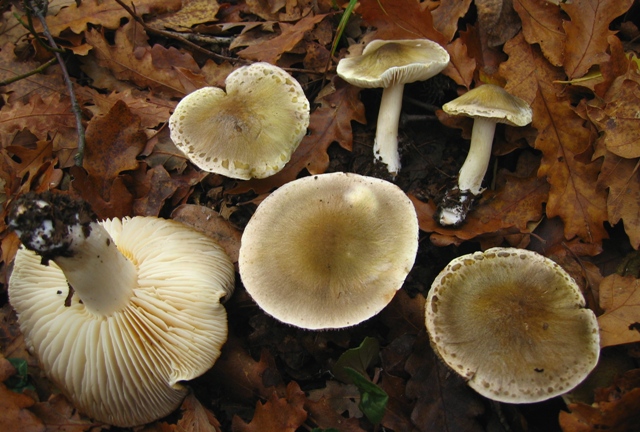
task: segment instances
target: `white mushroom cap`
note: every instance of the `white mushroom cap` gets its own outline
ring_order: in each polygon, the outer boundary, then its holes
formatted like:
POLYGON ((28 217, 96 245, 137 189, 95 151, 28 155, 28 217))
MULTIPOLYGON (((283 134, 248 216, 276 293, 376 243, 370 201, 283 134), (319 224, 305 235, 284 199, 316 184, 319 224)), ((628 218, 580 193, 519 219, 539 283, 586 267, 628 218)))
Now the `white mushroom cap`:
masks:
POLYGON ((512 403, 530 403, 545 400, 569 391, 581 382, 596 365, 599 355, 599 339, 598 326, 594 313, 585 307, 585 301, 575 281, 556 263, 534 252, 513 248, 493 248, 486 251, 462 256, 453 260, 435 279, 426 301, 426 325, 432 342, 443 361, 455 371, 467 379, 470 386, 484 396, 497 401, 512 403))
POLYGON ((498 123, 504 123, 513 126, 524 126, 532 122, 532 110, 528 103, 520 98, 512 95, 501 87, 491 84, 483 84, 465 93, 459 97, 443 105, 442 109, 448 114, 453 115, 459 115, 477 118, 485 118, 490 119, 498 123))
POLYGON ((357 324, 375 315, 389 303, 413 266, 418 246, 418 224, 415 210, 411 202, 401 189, 389 182, 355 174, 333 173, 302 178, 286 184, 275 191, 261 203, 243 232, 239 261, 240 275, 247 291, 264 311, 282 322, 309 329, 341 328, 357 324))
POLYGON ((341 59, 337 67, 337 74, 346 81, 361 88, 386 88, 396 84, 403 84, 426 80, 438 74, 448 65, 450 58, 446 50, 437 43, 427 39, 409 39, 405 40, 373 40, 364 48, 362 55, 341 59))
POLYGON ((305 134, 309 123, 309 103, 299 83, 281 68, 267 63, 255 63, 235 70, 226 78, 226 91, 215 87, 205 87, 191 93, 181 100, 169 120, 171 138, 179 149, 195 164, 202 169, 238 179, 261 178, 268 177, 280 171, 289 160, 305 134))
POLYGON ((177 222, 149 217, 136 217, 102 222, 121 253, 134 264, 138 272, 137 283, 127 306, 104 317, 90 311, 74 293, 69 306, 64 305, 70 288, 64 274, 54 262, 44 267, 39 256, 23 248, 18 251, 9 285, 10 302, 17 312, 21 329, 29 349, 35 352, 44 371, 72 401, 79 410, 100 421, 116 426, 127 427, 146 423, 162 417, 176 409, 187 392, 180 382, 198 377, 211 367, 220 354, 220 350, 227 338, 227 317, 220 299, 231 294, 235 277, 233 265, 220 246, 202 234, 177 222))

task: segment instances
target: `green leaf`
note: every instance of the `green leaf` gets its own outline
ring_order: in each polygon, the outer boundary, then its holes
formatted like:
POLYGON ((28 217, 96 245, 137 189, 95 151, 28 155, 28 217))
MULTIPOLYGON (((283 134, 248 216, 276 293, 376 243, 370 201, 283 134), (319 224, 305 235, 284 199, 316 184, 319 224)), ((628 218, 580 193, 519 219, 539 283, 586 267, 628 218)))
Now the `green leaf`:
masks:
POLYGON ((339 357, 332 369, 333 375, 339 380, 346 383, 352 383, 350 377, 345 371, 346 366, 354 369, 362 375, 367 376, 367 369, 371 366, 378 360, 380 348, 379 343, 375 338, 370 337, 366 337, 362 342, 359 347, 347 350, 339 357))
POLYGON ((376 424, 380 423, 384 415, 389 398, 386 392, 367 378, 354 369, 349 367, 345 367, 345 371, 349 376, 360 392, 361 398, 359 408, 371 423, 376 424))
POLYGON ((5 385, 10 389, 15 392, 20 393, 26 388, 35 390, 34 387, 29 384, 28 373, 28 368, 27 361, 23 359, 15 358, 9 358, 7 359, 17 371, 17 373, 10 377, 5 381, 5 385))

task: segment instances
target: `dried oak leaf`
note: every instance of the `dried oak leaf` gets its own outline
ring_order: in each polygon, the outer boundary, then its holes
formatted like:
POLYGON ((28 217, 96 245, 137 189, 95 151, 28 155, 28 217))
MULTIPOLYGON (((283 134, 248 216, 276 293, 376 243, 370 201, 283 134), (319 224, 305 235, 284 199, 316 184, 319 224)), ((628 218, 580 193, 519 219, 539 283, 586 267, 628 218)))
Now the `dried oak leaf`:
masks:
POLYGON ((595 187, 602 162, 590 160, 593 151, 594 133, 584 125, 585 121, 576 113, 569 100, 558 97, 555 89, 549 84, 539 82, 538 93, 532 105, 533 113, 533 127, 539 131, 535 143, 535 148, 543 152, 543 156, 538 176, 546 177, 551 187, 547 204, 546 213, 548 217, 560 216, 565 224, 565 238, 570 239, 577 236, 589 243, 598 243, 608 236, 603 224, 608 218, 606 206, 606 192, 595 187))
POLYGON ((608 220, 613 225, 623 220, 625 230, 631 244, 636 250, 640 248, 640 213, 637 208, 640 201, 640 159, 625 159, 610 153, 605 153, 600 175, 598 179, 598 189, 608 189, 607 204, 608 220))
POLYGON ((117 176, 111 183, 106 183, 100 178, 89 176, 85 170, 76 166, 69 168, 73 178, 71 184, 71 188, 90 204, 92 209, 100 219, 114 218, 115 217, 121 218, 133 214, 133 204, 134 198, 126 184, 131 182, 126 180, 124 175, 117 176))
POLYGON ((193 59, 190 54, 183 53, 172 47, 166 48, 158 44, 151 47, 147 44, 143 28, 136 22, 129 22, 115 32, 115 44, 111 46, 100 30, 90 29, 85 32, 86 41, 93 47, 87 61, 93 60, 100 66, 108 69, 117 79, 130 81, 140 87, 147 88, 170 97, 181 97, 197 89, 208 85, 200 69, 193 59))
POLYGON ((17 372, 6 358, 0 353, 0 414, 0 429, 4 432, 44 432, 46 429, 42 421, 28 409, 34 405, 35 401, 29 396, 9 390, 3 383, 7 379, 17 372))
POLYGON ((274 392, 265 403, 257 403, 253 419, 248 424, 235 415, 232 422, 232 432, 294 432, 303 424, 307 417, 307 413, 303 408, 306 397, 296 382, 292 381, 287 385, 285 397, 279 397, 274 392))
POLYGON ((180 408, 183 416, 178 420, 176 430, 182 432, 222 432, 220 423, 212 412, 204 407, 192 393, 189 393, 183 402, 180 408))
POLYGON ((568 407, 571 412, 561 411, 559 417, 560 426, 564 432, 595 432, 599 431, 626 432, 636 432, 640 423, 640 370, 633 369, 616 379, 614 385, 596 391, 596 402, 592 405, 581 403, 569 404, 568 407))
POLYGON ((71 104, 69 98, 57 93, 51 93, 42 98, 39 94, 32 94, 27 104, 17 101, 11 105, 4 105, 0 110, 0 142, 3 148, 10 145, 15 133, 24 129, 28 130, 40 140, 52 139, 55 135, 77 136, 74 117, 71 111, 71 104))
POLYGON ((616 86, 615 94, 609 90, 604 100, 606 104, 602 107, 588 106, 588 115, 602 134, 600 139, 607 150, 616 155, 628 159, 640 157, 640 118, 638 118, 638 111, 640 107, 640 84, 636 81, 626 79, 616 86))
POLYGON ((496 47, 502 45, 520 31, 521 23, 519 18, 513 8, 512 0, 474 0, 477 11, 477 25, 482 38, 486 42, 489 47, 496 47))
POLYGON ((461 38, 457 38, 446 46, 446 49, 450 55, 450 61, 446 68, 442 72, 442 73, 455 81, 456 83, 469 89, 473 82, 473 78, 476 68, 476 60, 468 55, 467 47, 464 43, 461 38))
POLYGON ((454 431, 477 432, 485 431, 478 419, 484 414, 484 406, 479 395, 469 388, 461 377, 456 374, 451 374, 450 370, 438 359, 437 355, 431 348, 426 332, 423 332, 416 342, 414 352, 407 360, 405 368, 410 377, 407 382, 405 394, 409 400, 414 401, 411 419, 414 426, 421 432, 440 431, 454 431))
POLYGON ((220 7, 217 1, 213 0, 182 0, 182 7, 177 11, 168 13, 159 18, 152 21, 152 23, 156 28, 160 25, 169 28, 180 31, 189 30, 192 26, 209 22, 217 21, 216 16, 220 7))
POLYGON ((609 36, 608 40, 610 48, 610 56, 608 61, 601 63, 599 68, 602 76, 602 82, 595 84, 593 90, 597 96, 608 101, 612 100, 615 96, 619 87, 627 80, 635 81, 640 84, 640 66, 635 55, 628 56, 622 43, 616 36, 609 36))
POLYGON ((327 149, 333 142, 337 142, 342 148, 351 151, 353 139, 351 122, 355 121, 362 124, 366 123, 364 106, 359 99, 360 89, 336 77, 333 81, 336 90, 318 100, 320 106, 311 113, 308 129, 309 133, 305 136, 287 164, 283 170, 272 176, 264 179, 254 179, 239 183, 235 188, 228 192, 234 194, 243 193, 252 189, 258 194, 262 194, 293 180, 294 180, 304 168, 311 174, 319 174, 324 173, 330 163, 327 149))
POLYGON ((109 182, 116 178, 121 172, 136 169, 140 162, 135 158, 142 152, 147 140, 146 135, 141 128, 140 118, 131 111, 124 101, 119 100, 113 105, 106 115, 95 117, 89 122, 86 131, 86 147, 83 162, 83 166, 89 175, 109 182))
POLYGON ((53 158, 51 141, 38 141, 35 148, 31 148, 15 145, 10 146, 0 151, 7 162, 9 170, 6 187, 15 193, 21 190, 25 192, 36 189, 36 181, 47 165, 51 165, 53 158), (18 158, 19 162, 15 161, 14 158, 18 158))
POLYGON ((529 44, 539 44, 542 52, 552 65, 557 66, 562 66, 564 58, 566 35, 563 28, 563 15, 559 6, 550 4, 547 0, 513 0, 513 7, 520 17, 522 24, 522 30, 524 37, 529 44))
POLYGON ((563 25, 566 35, 565 52, 563 66, 569 79, 581 77, 586 74, 591 66, 599 64, 608 60, 609 56, 606 52, 608 48, 608 36, 615 33, 609 29, 612 20, 625 13, 633 4, 633 0, 575 0, 569 3, 563 3, 561 7, 569 15, 570 20, 564 21, 563 25))
POLYGON ((541 83, 550 83, 554 81, 564 79, 564 74, 562 70, 551 65, 542 54, 539 48, 535 45, 530 45, 525 39, 522 33, 520 33, 504 45, 504 52, 509 56, 508 60, 500 65, 500 75, 505 78, 507 82, 505 88, 508 92, 525 100, 527 103, 532 104, 538 93, 541 83))
POLYGON ((134 200, 133 209, 135 215, 146 216, 158 216, 164 205, 166 200, 172 197, 179 187, 179 183, 174 181, 170 175, 163 166, 157 166, 146 171, 144 177, 139 179, 135 182, 137 199, 134 200))
POLYGON ((237 53, 240 57, 251 60, 268 62, 275 65, 283 54, 292 50, 304 37, 306 33, 310 31, 328 15, 319 13, 318 15, 310 15, 301 19, 293 25, 281 23, 280 26, 282 30, 279 35, 259 43, 253 44, 237 53))
MULTIPOLYGON (((93 24, 100 25, 106 28, 113 29, 120 27, 122 18, 130 18, 128 12, 115 2, 110 1, 90 0, 84 0, 78 4, 78 2, 60 10, 55 16, 47 16, 47 24, 52 35, 59 36, 64 30, 69 29, 74 33, 79 34, 87 30, 87 24, 93 24)), ((136 0, 135 5, 136 13, 140 16, 155 13, 160 13, 179 9, 181 3, 180 0, 136 0)), ((34 20, 37 30, 40 26, 38 21, 34 20)))
POLYGON ((171 218, 202 232, 214 239, 223 247, 234 263, 237 263, 238 257, 242 232, 234 227, 226 220, 222 218, 218 212, 205 206, 190 204, 183 204, 172 211, 171 218))
POLYGON ((640 341, 640 280, 629 276, 625 277, 614 274, 604 278, 600 285, 600 307, 605 310, 604 314, 598 317, 598 322, 600 327, 601 345, 603 347, 640 341))
POLYGON ((447 41, 451 41, 458 30, 458 20, 464 16, 467 12, 471 3, 471 0, 440 0, 437 8, 431 11, 434 26, 436 30, 443 34, 447 41))
POLYGON ((381 39, 385 40, 427 38, 445 46, 450 40, 434 28, 434 20, 426 2, 420 3, 416 1, 408 0, 401 1, 395 0, 361 0, 358 11, 368 25, 377 28, 367 36, 369 40, 376 39, 381 39))
POLYGON ((358 418, 362 418, 362 413, 358 407, 360 399, 360 391, 352 384, 346 384, 335 381, 327 381, 325 388, 310 391, 303 408, 308 412, 309 419, 319 427, 325 429, 334 428, 344 432, 365 432, 360 426, 358 418), (347 417, 343 416, 343 413, 348 413, 347 417))
POLYGON ((95 427, 101 426, 101 424, 92 421, 85 417, 80 415, 70 402, 62 394, 54 394, 45 402, 39 402, 34 405, 30 409, 37 417, 43 421, 47 428, 47 431, 60 430, 67 432, 83 432, 91 429, 95 427))

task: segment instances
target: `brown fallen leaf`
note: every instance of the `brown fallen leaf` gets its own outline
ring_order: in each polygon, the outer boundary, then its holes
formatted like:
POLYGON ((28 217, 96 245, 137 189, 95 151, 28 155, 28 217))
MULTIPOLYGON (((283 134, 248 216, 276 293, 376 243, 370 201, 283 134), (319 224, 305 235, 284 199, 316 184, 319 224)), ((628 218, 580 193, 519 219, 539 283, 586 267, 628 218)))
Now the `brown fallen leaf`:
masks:
POLYGON ((496 47, 502 45, 520 31, 521 23, 518 16, 513 9, 512 0, 475 0, 478 17, 477 18, 477 24, 483 43, 486 43, 488 47, 496 47))
POLYGON ((183 402, 180 408, 182 412, 182 417, 177 423, 177 430, 180 432, 221 432, 221 426, 219 422, 211 411, 205 408, 193 394, 194 393, 189 393, 183 402))
POLYGON ((248 424, 238 417, 234 416, 232 424, 232 432, 294 432, 303 424, 307 417, 307 413, 304 409, 305 394, 301 390, 298 384, 294 380, 287 385, 285 397, 279 397, 274 392, 265 403, 257 403, 253 419, 248 424))
POLYGON ((607 201, 608 222, 613 225, 623 220, 625 231, 633 248, 637 250, 640 246, 640 213, 637 206, 640 201, 640 159, 626 159, 606 152, 598 181, 598 188, 608 189, 607 201))
POLYGON ((585 120, 579 116, 566 98, 560 98, 550 84, 540 82, 538 93, 532 105, 534 115, 532 125, 539 131, 535 143, 535 148, 543 152, 543 156, 538 176, 545 177, 551 186, 546 211, 548 217, 560 216, 565 224, 565 238, 570 239, 576 236, 589 243, 598 243, 603 239, 609 237, 603 225, 607 218, 605 191, 597 190, 595 186, 602 162, 601 160, 590 161, 595 136, 592 130, 585 126, 585 120))
MULTIPOLYGON (((64 30, 69 29, 74 33, 79 34, 86 30, 89 23, 93 24, 100 25, 106 28, 115 29, 119 27, 123 18, 130 18, 130 14, 115 2, 107 2, 96 0, 85 0, 78 4, 77 3, 62 9, 54 16, 47 16, 47 24, 53 36, 59 36, 64 30)), ((136 11, 140 16, 152 13, 159 13, 179 9, 180 5, 180 0, 136 0, 135 5, 136 11)), ((35 19, 36 29, 40 27, 35 19)))
POLYGON ((380 39, 388 40, 399 39, 406 39, 427 38, 445 46, 450 40, 435 29, 431 11, 427 7, 427 2, 421 3, 416 1, 380 0, 360 0, 360 6, 357 10, 367 24, 377 29, 367 35, 367 40, 380 39))
MULTIPOLYGON (((216 0, 182 0, 182 4, 179 10, 170 12, 161 16, 153 21, 154 27, 162 26, 179 31, 189 31, 194 25, 215 21, 220 6, 216 0)), ((137 3, 136 10, 138 10, 137 3)))
POLYGON ((41 420, 29 410, 36 402, 29 396, 11 391, 5 386, 3 382, 17 372, 6 359, 0 353, 0 429, 4 432, 45 432, 45 426, 41 420))
POLYGON ((242 233, 219 215, 219 213, 208 207, 190 204, 185 204, 174 209, 171 215, 172 219, 178 221, 194 228, 204 233, 208 236, 214 239, 223 247, 234 263, 237 263, 242 233))
POLYGON ((54 394, 45 402, 38 402, 29 409, 46 425, 47 431, 63 430, 66 432, 84 432, 96 427, 102 426, 101 423, 94 422, 85 417, 80 415, 70 402, 62 394, 54 394))
POLYGON ((281 56, 285 53, 290 51, 305 37, 305 33, 309 32, 328 15, 322 14, 306 16, 291 26, 284 26, 280 35, 264 41, 260 43, 254 44, 238 52, 238 56, 247 59, 267 62, 272 64, 276 64, 281 56))
POLYGON ((447 41, 451 41, 458 30, 458 20, 464 16, 467 12, 471 3, 471 0, 440 0, 436 9, 432 10, 431 12, 434 28, 441 33, 442 33, 447 41))
POLYGON ((585 75, 591 66, 607 61, 609 57, 607 53, 608 45, 607 37, 614 33, 608 28, 613 20, 626 12, 633 5, 633 0, 575 0, 569 3, 562 3, 562 9, 569 15, 570 19, 563 22, 563 26, 566 34, 565 52, 563 66, 569 80, 585 75))
POLYGON ((166 201, 170 199, 180 186, 179 182, 174 181, 170 175, 163 166, 157 166, 146 171, 145 176, 136 181, 136 196, 140 197, 135 199, 133 205, 133 214, 139 216, 151 216, 158 217, 166 201))
POLYGON ((319 427, 324 429, 335 428, 343 432, 365 432, 359 425, 359 419, 363 415, 358 406, 360 399, 360 393, 356 387, 352 384, 346 384, 331 380, 327 382, 325 388, 310 391, 308 396, 304 404, 304 408, 308 413, 310 421, 319 427), (347 418, 342 414, 347 414, 347 418))
POLYGON ((451 78, 459 85, 466 87, 467 89, 471 88, 476 68, 476 60, 468 55, 467 48, 462 39, 458 38, 446 46, 446 49, 450 55, 450 62, 442 72, 445 75, 451 78))
POLYGON ((600 307, 605 310, 604 314, 598 317, 598 322, 600 327, 601 345, 603 347, 640 341, 640 280, 630 276, 625 277, 614 274, 604 278, 600 285, 600 307))
POLYGON ((637 432, 640 424, 640 369, 634 369, 627 372, 610 387, 596 391, 596 402, 592 405, 577 403, 568 405, 570 412, 561 411, 559 417, 560 426, 564 432, 596 432, 605 430, 615 432, 637 432))
POLYGON ((197 89, 207 85, 205 78, 190 54, 183 53, 172 47, 166 48, 158 44, 151 47, 147 44, 144 30, 139 23, 132 21, 119 28, 115 33, 115 45, 110 44, 102 33, 95 29, 90 29, 85 32, 86 41, 93 47, 87 61, 95 61, 98 65, 108 69, 119 80, 130 81, 140 87, 151 89, 155 92, 171 97, 181 97, 197 89))
POLYGON ((600 140, 607 150, 616 155, 628 159, 640 157, 640 120, 637 116, 640 103, 640 83, 632 80, 623 80, 615 89, 615 93, 609 91, 604 99, 605 107, 588 106, 588 115, 602 134, 600 140))
POLYGON ((566 35, 562 26, 563 20, 563 15, 559 6, 550 4, 547 0, 513 0, 513 7, 520 17, 522 24, 522 29, 524 37, 529 44, 539 44, 542 52, 552 65, 557 66, 562 66, 564 57, 566 35))

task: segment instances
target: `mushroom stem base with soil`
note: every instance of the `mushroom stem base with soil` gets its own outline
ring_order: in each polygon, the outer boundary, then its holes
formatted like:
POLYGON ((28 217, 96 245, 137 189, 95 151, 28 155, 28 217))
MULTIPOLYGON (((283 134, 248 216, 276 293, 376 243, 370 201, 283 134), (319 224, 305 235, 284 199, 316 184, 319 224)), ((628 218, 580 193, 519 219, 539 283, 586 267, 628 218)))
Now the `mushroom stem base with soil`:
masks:
POLYGON ((459 226, 466 220, 466 216, 476 198, 483 193, 482 182, 487 171, 491 155, 492 144, 495 132, 496 122, 491 119, 477 117, 474 122, 469 152, 458 174, 457 186, 446 192, 444 198, 440 201, 436 215, 437 221, 444 226, 459 226))
POLYGON ((376 135, 373 149, 375 158, 386 165, 389 173, 394 176, 398 173, 401 167, 400 157, 398 151, 398 132, 404 87, 404 84, 395 84, 383 90, 380 108, 377 123, 376 135))

